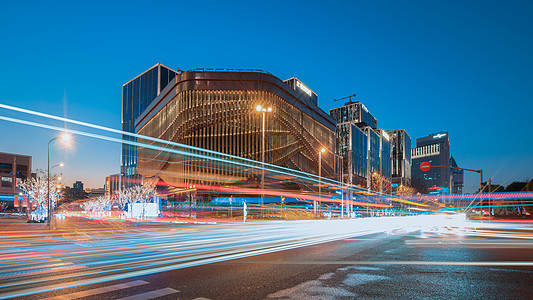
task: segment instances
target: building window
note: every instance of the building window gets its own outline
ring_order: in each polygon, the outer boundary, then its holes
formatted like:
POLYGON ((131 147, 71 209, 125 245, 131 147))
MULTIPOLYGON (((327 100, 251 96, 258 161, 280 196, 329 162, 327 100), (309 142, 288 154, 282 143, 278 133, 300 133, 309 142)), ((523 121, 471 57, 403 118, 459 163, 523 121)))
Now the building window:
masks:
POLYGON ((4 187, 11 188, 12 186, 12 178, 10 177, 2 177, 2 184, 1 182, 2 187, 4 187))

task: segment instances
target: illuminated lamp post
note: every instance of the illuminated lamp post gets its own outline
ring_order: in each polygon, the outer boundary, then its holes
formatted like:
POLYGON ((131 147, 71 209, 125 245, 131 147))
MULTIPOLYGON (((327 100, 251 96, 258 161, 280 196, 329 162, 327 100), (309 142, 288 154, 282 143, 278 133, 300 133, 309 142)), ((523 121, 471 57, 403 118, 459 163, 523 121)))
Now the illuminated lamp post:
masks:
POLYGON ((271 107, 265 108, 260 105, 256 105, 256 111, 261 112, 262 112, 262 156, 261 160, 262 164, 261 189, 261 211, 263 211, 263 208, 262 208, 264 200, 264 179, 265 173, 264 169, 265 157, 265 113, 268 112, 272 112, 272 108, 271 107))
MULTIPOLYGON (((319 183, 318 196, 320 199, 321 195, 321 167, 322 153, 325 153, 326 151, 326 147, 325 149, 324 147, 320 149, 319 154, 319 183)), ((315 202, 315 213, 317 212, 317 208, 316 201, 315 202)), ((321 201, 319 201, 318 204, 321 205, 321 201)))
MULTIPOLYGON (((50 229, 50 222, 52 215, 52 210, 50 198, 50 169, 51 171, 50 164, 50 145, 52 141, 60 139, 64 141, 64 142, 68 142, 71 138, 69 134, 65 133, 60 136, 62 137, 58 137, 51 139, 48 143, 48 160, 47 167, 48 165, 47 174, 47 206, 48 214, 47 221, 49 229, 50 229)), ((58 167, 63 167, 64 163, 60 163, 60 164, 54 166, 51 168, 55 167, 60 166, 58 167)))
POLYGON ((338 154, 332 153, 336 159, 337 163, 336 164, 337 168, 336 168, 339 175, 339 182, 341 182, 341 186, 340 184, 341 190, 341 217, 345 216, 344 215, 344 197, 343 199, 344 191, 343 172, 343 165, 344 167, 343 160, 343 156, 338 154), (338 166, 339 164, 340 161, 340 171, 338 166))

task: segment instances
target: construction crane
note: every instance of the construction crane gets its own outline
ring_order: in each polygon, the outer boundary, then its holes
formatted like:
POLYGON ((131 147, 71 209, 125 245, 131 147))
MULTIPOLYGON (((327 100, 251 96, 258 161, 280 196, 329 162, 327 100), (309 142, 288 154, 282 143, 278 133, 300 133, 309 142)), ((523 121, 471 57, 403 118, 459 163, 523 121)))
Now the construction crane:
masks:
POLYGON ((335 99, 333 100, 334 102, 339 101, 346 99, 349 99, 349 103, 353 103, 352 102, 351 98, 353 97, 357 97, 356 96, 355 92, 353 95, 347 96, 339 99, 335 99))

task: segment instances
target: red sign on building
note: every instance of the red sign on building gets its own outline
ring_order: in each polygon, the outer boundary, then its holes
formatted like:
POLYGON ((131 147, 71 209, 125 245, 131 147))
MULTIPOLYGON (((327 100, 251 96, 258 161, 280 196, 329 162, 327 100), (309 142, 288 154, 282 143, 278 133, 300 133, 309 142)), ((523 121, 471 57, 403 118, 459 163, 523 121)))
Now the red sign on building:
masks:
POLYGON ((428 162, 422 162, 420 166, 420 170, 424 172, 426 172, 430 170, 431 168, 431 164, 428 162))

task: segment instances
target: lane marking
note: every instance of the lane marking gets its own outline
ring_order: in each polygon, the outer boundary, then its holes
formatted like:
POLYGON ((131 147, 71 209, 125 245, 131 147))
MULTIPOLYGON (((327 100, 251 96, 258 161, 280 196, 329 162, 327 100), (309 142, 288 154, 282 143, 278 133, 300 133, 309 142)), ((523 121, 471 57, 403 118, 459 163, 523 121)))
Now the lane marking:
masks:
POLYGON ((175 290, 171 288, 165 288, 163 289, 157 290, 145 293, 127 297, 118 299, 119 300, 135 300, 152 299, 172 294, 180 292, 177 290, 175 290))
POLYGON ((249 264, 247 263, 264 264, 275 264, 298 265, 432 265, 455 266, 529 266, 533 266, 533 261, 480 261, 474 262, 452 261, 259 261, 245 260, 247 261, 239 262, 235 261, 234 263, 249 264))
POLYGON ((44 300, 67 300, 96 295, 105 293, 118 290, 125 289, 146 284, 148 284, 148 282, 140 280, 135 281, 99 288, 73 293, 52 297, 41 299, 44 300))

